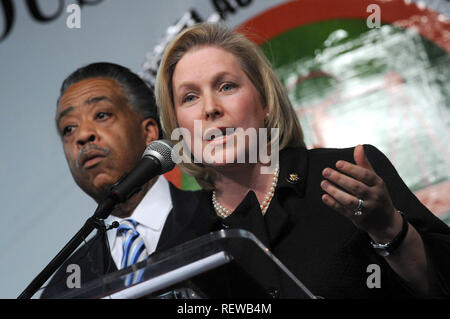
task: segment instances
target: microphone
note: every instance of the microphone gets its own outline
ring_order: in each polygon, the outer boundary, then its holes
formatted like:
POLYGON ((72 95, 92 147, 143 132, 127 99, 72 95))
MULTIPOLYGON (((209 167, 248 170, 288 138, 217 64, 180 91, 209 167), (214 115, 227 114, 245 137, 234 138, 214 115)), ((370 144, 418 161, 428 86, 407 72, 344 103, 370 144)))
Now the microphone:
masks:
POLYGON ((170 141, 166 140, 155 140, 146 147, 141 160, 131 172, 123 176, 114 184, 113 184, 107 197, 113 197, 116 203, 124 202, 140 190, 141 186, 143 185, 151 179, 158 175, 163 174, 173 169, 175 165, 171 158, 172 145, 170 141))
MULTIPOLYGON (((34 294, 63 263, 86 238, 92 232, 94 228, 99 228, 99 219, 104 219, 109 216, 110 212, 116 204, 125 201, 138 191, 142 185, 157 175, 165 173, 171 170, 175 165, 171 158, 172 145, 170 141, 166 140, 157 140, 150 143, 146 148, 140 162, 129 174, 125 174, 121 179, 112 186, 109 194, 98 206, 92 217, 90 217, 79 231, 41 272, 37 276, 18 297, 20 299, 30 299, 34 294)), ((120 225, 116 222, 109 227, 114 229, 120 225)))

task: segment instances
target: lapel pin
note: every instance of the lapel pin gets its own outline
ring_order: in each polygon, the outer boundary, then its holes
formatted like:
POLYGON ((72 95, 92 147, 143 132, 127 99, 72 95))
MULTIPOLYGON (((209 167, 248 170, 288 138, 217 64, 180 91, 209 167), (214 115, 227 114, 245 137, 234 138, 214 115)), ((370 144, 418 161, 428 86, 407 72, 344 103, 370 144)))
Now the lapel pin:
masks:
POLYGON ((296 173, 291 173, 289 174, 288 174, 287 178, 286 178, 289 183, 294 184, 298 183, 298 182, 300 179, 299 175, 296 173))

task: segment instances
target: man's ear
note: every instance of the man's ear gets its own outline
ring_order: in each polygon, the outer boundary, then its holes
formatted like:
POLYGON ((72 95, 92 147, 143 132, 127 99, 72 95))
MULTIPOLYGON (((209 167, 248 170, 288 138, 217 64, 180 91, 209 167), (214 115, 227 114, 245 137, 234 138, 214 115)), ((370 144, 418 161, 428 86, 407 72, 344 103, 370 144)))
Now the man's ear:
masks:
POLYGON ((147 146, 149 144, 153 141, 158 139, 159 137, 159 129, 156 120, 152 118, 147 118, 142 121, 141 125, 145 140, 147 146))

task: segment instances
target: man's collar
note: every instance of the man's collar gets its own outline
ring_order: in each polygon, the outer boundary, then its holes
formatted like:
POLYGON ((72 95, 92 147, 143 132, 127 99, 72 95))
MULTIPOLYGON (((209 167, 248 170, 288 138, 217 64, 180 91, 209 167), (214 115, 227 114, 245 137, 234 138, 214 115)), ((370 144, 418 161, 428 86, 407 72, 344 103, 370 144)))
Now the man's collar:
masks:
MULTIPOLYGON (((150 228, 155 231, 161 231, 167 216, 172 208, 172 203, 168 181, 163 176, 159 176, 157 180, 147 192, 132 214, 129 218, 136 220, 140 224, 150 228)), ((121 222, 124 219, 111 215, 104 221, 108 225, 115 221, 121 222)), ((115 230, 107 232, 110 243, 114 245, 116 234, 115 230)))
POLYGON ((167 216, 172 208, 172 204, 168 181, 163 176, 159 176, 157 180, 145 195, 130 217, 138 222, 138 223, 150 228, 155 231, 160 231, 164 225, 167 216))

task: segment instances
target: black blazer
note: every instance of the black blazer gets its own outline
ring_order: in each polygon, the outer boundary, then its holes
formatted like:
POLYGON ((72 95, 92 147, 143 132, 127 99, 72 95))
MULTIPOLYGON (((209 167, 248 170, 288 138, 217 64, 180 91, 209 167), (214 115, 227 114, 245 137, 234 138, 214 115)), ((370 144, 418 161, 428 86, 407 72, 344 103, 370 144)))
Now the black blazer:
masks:
MULTIPOLYGON (((184 192, 171 187, 174 209, 168 217, 156 251, 161 251, 210 232, 226 228, 241 228, 251 232, 296 276, 315 294, 327 298, 404 298, 417 297, 388 265, 383 257, 376 255, 369 243, 369 236, 355 227, 352 222, 321 202, 323 191, 320 187, 324 167, 333 167, 338 159, 353 162, 353 149, 314 149, 293 148, 280 151, 280 172, 275 194, 266 213, 263 217, 255 195, 251 190, 229 218, 221 219, 215 214, 211 202, 211 191, 184 192), (369 288, 366 283, 369 275, 366 267, 375 263, 381 267, 381 288, 369 288), (299 178, 295 183, 289 181, 290 174, 297 174, 299 178)), ((377 173, 386 183, 395 207, 403 211, 409 221, 417 230, 423 239, 428 258, 429 272, 437 296, 450 297, 450 228, 430 212, 410 191, 387 158, 373 146, 365 145, 366 154, 377 173)), ((90 250, 87 244, 64 265, 51 282, 56 285, 47 289, 42 297, 50 297, 50 292, 67 290, 65 269, 70 262, 83 265, 81 282, 85 283, 102 275, 117 270, 103 238, 93 238, 90 250)), ((270 288, 270 293, 279 297, 296 297, 274 278, 270 280, 273 284, 270 288)), ((270 276, 270 272, 256 265, 254 272, 262 276, 270 276)))
MULTIPOLYGON (((323 180, 322 171, 325 167, 334 167, 338 159, 353 162, 353 148, 343 149, 315 149, 291 148, 280 151, 280 172, 275 194, 265 215, 261 214, 256 196, 251 190, 229 218, 221 219, 215 214, 211 202, 211 191, 202 191, 199 206, 194 218, 183 233, 173 240, 187 240, 222 228, 241 228, 251 232, 300 280, 315 294, 327 298, 405 298, 418 297, 389 266, 383 257, 376 254, 370 245, 370 238, 366 233, 358 229, 350 220, 327 206, 320 199, 324 193, 319 184, 323 180), (374 264, 379 265, 381 270, 381 288, 369 288, 367 282, 369 275, 368 266, 374 264), (295 173, 299 179, 289 178, 295 173)), ((388 159, 376 147, 364 145, 365 153, 377 173, 383 180, 387 186, 395 207, 403 212, 422 237, 427 254, 430 278, 435 289, 433 296, 450 296, 450 228, 426 208, 406 186, 388 159)), ((274 279, 270 292, 278 291, 278 297, 295 297, 290 290, 283 290, 274 279)), ((254 271, 269 277, 269 272, 256 265, 254 271)))
MULTIPOLYGON (((112 257, 107 242, 106 234, 98 231, 97 234, 84 245, 79 248, 59 269, 52 278, 40 297, 43 298, 58 298, 58 295, 72 290, 67 287, 67 279, 70 274, 66 272, 68 265, 75 264, 80 266, 81 276, 81 287, 85 286, 86 284, 107 274, 118 270, 112 257)), ((155 253, 169 248, 182 241, 176 239, 178 234, 181 234, 183 229, 190 221, 194 213, 197 209, 199 192, 181 190, 169 183, 173 207, 167 218, 162 231, 155 253)))

